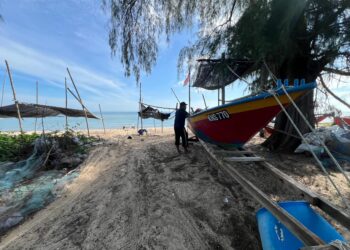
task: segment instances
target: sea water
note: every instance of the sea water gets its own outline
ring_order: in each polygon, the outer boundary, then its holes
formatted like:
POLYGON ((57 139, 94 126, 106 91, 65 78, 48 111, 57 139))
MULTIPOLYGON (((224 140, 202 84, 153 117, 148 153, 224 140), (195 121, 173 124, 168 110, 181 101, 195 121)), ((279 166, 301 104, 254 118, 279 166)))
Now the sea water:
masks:
MULTIPOLYGON (((137 127, 141 128, 141 125, 137 112, 102 112, 106 129, 116 129, 126 127, 126 128, 137 127)), ((24 131, 35 131, 35 122, 37 131, 42 131, 43 124, 45 131, 54 131, 58 130, 60 131, 65 129, 65 116, 57 116, 55 117, 47 117, 43 119, 41 118, 36 119, 34 118, 24 118, 22 121, 22 126, 24 131)), ((0 118, 0 131, 8 131, 10 132, 19 131, 19 124, 17 118, 0 118)), ((77 130, 85 130, 86 128, 85 118, 82 117, 78 118, 72 117, 68 117, 68 125, 70 129, 77 130)), ((149 118, 142 120, 144 128, 158 127, 162 127, 162 121, 149 118)), ((88 119, 89 127, 91 129, 103 129, 102 120, 100 119, 88 119)), ((173 127, 174 121, 174 112, 168 120, 163 121, 163 127, 173 127)), ((350 116, 350 113, 346 112, 343 112, 343 116, 350 116)), ((95 112, 94 114, 99 117, 98 113, 95 112)))
MULTIPOLYGON (((136 127, 141 127, 141 123, 138 117, 137 112, 102 112, 106 129, 114 129, 126 127, 127 128, 136 127)), ((64 130, 66 121, 65 116, 55 116, 57 117, 36 118, 23 118, 22 122, 22 126, 24 131, 34 131, 36 123, 36 131, 42 131, 44 126, 45 131, 49 131, 64 130)), ((0 118, 0 131, 19 131, 19 123, 17 118, 0 118)), ((81 117, 77 118, 73 117, 68 117, 68 125, 70 129, 77 130, 82 130, 86 129, 86 125, 85 118, 81 117)), ((162 121, 149 118, 147 119, 142 119, 143 127, 145 128, 158 127, 162 127, 162 121)), ((91 129, 103 129, 102 120, 100 119, 88 119, 89 127, 91 129)), ((172 127, 174 123, 174 119, 172 115, 168 120, 163 121, 163 127, 172 127)), ((98 113, 95 113, 96 116, 99 116, 98 113)))

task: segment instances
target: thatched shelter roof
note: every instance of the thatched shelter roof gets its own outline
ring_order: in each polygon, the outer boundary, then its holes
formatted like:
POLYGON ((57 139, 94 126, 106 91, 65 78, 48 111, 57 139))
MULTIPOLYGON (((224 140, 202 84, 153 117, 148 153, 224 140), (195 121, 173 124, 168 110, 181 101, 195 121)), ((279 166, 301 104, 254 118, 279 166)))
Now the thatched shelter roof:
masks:
POLYGON ((250 67, 254 64, 252 61, 244 60, 222 59, 201 59, 197 60, 200 64, 198 68, 194 83, 192 86, 206 89, 211 90, 218 89, 230 84, 239 78, 238 76, 241 76, 248 71, 250 67), (229 70, 228 66, 233 70, 236 74, 233 73, 229 70))
MULTIPOLYGON (((22 118, 26 118, 33 117, 31 118, 40 117, 45 117, 61 115, 66 115, 72 117, 85 117, 85 112, 82 110, 67 108, 52 106, 43 105, 37 104, 33 104, 19 103, 20 114, 22 118)), ((5 118, 18 117, 16 105, 12 104, 7 106, 0 107, 0 117, 5 118)), ((87 117, 90 118, 99 119, 88 111, 87 112, 87 117)))

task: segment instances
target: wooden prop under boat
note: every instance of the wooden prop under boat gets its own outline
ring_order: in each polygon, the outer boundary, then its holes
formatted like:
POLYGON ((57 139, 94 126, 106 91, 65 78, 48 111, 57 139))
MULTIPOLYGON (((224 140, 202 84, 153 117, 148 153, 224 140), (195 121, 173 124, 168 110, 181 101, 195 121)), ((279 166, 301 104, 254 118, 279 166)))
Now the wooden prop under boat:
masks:
MULTIPOLYGON (((193 114, 188 119, 188 125, 192 132, 203 141, 225 147, 241 147, 262 128, 264 128, 281 110, 281 108, 271 93, 264 92, 255 96, 250 96, 245 98, 241 98, 219 106, 193 114)), ((294 101, 316 87, 316 83, 314 81, 313 83, 303 84, 296 86, 285 86, 287 92, 294 101)), ((283 106, 289 106, 290 101, 282 89, 279 89, 275 92, 283 106)))

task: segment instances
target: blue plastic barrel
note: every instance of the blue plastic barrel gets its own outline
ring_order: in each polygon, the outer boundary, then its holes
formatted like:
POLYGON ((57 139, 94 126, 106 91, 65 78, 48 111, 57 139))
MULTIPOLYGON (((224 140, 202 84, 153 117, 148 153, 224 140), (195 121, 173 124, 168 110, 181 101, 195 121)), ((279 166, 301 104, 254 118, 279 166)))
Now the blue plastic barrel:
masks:
MULTIPOLYGON (((273 250, 275 249, 282 250, 280 249, 297 250, 305 245, 297 238, 280 222, 266 209, 262 207, 256 214, 258 222, 258 226, 263 248, 265 250, 273 250)), ((345 242, 345 240, 336 230, 333 226, 320 215, 311 208, 309 203, 304 201, 290 201, 284 202, 277 203, 287 211, 307 228, 327 243, 329 243, 337 239, 345 242)))

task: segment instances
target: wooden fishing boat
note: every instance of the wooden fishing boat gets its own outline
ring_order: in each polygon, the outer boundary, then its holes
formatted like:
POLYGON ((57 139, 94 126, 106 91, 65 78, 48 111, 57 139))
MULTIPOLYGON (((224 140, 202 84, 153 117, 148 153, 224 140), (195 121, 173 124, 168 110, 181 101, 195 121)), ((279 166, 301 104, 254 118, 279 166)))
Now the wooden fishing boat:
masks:
POLYGON ((336 116, 338 117, 334 117, 334 124, 338 125, 342 127, 345 125, 350 126, 350 117, 342 117, 336 116))
MULTIPOLYGON (((264 92, 257 95, 238 99, 219 106, 192 114, 188 119, 188 126, 195 135, 206 142, 225 147, 240 147, 242 146, 261 129, 265 127, 281 110, 281 108, 272 94, 268 92, 264 92)), ((286 86, 287 92, 294 101, 316 87, 316 83, 306 83, 294 86, 286 86)), ((289 106, 290 101, 281 88, 275 92, 283 106, 289 106)))
POLYGON ((333 124, 342 127, 346 126, 350 126, 350 117, 348 116, 343 116, 335 115, 334 113, 330 113, 328 114, 324 114, 316 116, 316 122, 319 123, 326 119, 327 118, 333 118, 333 124))

